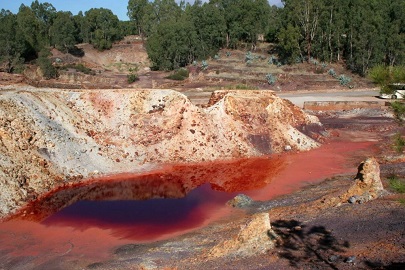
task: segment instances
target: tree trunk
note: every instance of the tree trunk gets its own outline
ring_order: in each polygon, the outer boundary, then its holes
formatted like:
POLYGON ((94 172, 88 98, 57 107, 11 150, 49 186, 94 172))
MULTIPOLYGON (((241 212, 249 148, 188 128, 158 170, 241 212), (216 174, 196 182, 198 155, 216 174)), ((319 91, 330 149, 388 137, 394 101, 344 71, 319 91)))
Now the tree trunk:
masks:
POLYGON ((311 41, 309 37, 307 40, 308 43, 307 48, 308 62, 308 63, 310 62, 311 54, 311 41))
POLYGON ((339 63, 340 59, 340 35, 338 35, 337 40, 337 60, 339 63))
POLYGON ((331 7, 330 16, 330 22, 329 29, 328 44, 330 53, 329 60, 331 63, 333 60, 333 56, 332 39, 332 30, 333 14, 333 10, 331 7))

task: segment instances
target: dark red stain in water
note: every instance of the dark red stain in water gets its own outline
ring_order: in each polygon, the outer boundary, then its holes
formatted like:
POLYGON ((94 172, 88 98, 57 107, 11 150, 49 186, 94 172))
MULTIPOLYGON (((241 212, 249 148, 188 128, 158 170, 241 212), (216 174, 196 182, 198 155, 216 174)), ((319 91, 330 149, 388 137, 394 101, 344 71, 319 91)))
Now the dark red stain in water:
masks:
POLYGON ((299 189, 307 182, 313 183, 336 174, 354 173, 358 163, 364 158, 364 154, 372 152, 373 142, 335 142, 308 152, 287 154, 278 156, 215 162, 200 164, 181 164, 164 166, 159 170, 138 174, 122 174, 95 179, 82 183, 61 187, 43 196, 38 200, 32 203, 12 220, 0 224, 0 235, 7 236, 0 238, 0 250, 13 250, 12 255, 59 254, 70 244, 76 247, 68 253, 99 257, 107 254, 108 249, 119 244, 157 240, 180 234, 202 226, 229 213, 231 209, 224 203, 238 193, 245 193, 257 200, 267 200, 299 189), (26 242, 26 235, 30 235, 30 241, 26 242))

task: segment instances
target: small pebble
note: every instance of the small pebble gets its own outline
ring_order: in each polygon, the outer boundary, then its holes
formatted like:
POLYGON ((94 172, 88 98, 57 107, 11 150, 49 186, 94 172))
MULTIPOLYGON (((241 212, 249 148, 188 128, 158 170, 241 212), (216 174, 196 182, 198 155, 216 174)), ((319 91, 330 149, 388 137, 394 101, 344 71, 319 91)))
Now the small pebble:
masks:
POLYGON ((347 258, 345 262, 348 263, 354 263, 356 261, 356 257, 355 256, 351 256, 347 258))
POLYGON ((340 257, 336 255, 332 255, 327 259, 331 262, 336 262, 339 258, 340 257))
POLYGON ((352 204, 356 203, 357 199, 356 196, 351 196, 348 201, 348 202, 352 204))
POLYGON ((300 226, 295 226, 294 229, 296 231, 301 231, 302 229, 302 227, 300 226))

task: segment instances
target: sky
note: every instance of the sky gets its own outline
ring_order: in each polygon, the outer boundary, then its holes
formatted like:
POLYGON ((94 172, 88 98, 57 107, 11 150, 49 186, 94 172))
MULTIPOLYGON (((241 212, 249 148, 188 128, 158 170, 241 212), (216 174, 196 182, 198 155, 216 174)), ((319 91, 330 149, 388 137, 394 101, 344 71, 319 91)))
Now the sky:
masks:
MULTIPOLYGON (((110 9, 121 20, 129 20, 126 14, 127 10, 128 0, 48 0, 43 1, 39 0, 40 3, 46 2, 50 3, 54 6, 57 11, 71 11, 73 15, 77 15, 80 10, 84 12, 92 8, 103 8, 110 9)), ((28 6, 30 6, 33 0, 0 0, 0 9, 10 10, 12 13, 16 14, 18 11, 21 4, 28 6)), ((269 0, 269 4, 281 6, 281 0, 269 0)), ((193 3, 194 0, 187 1, 193 3)))

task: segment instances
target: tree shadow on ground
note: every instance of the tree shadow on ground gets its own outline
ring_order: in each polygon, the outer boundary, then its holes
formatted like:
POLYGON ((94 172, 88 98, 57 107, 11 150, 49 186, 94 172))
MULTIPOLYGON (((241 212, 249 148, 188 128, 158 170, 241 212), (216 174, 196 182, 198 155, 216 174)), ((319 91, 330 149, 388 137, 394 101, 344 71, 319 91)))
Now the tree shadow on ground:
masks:
POLYGON ((85 54, 84 50, 80 48, 76 47, 78 46, 73 46, 75 47, 69 49, 68 52, 70 54, 77 57, 83 57, 85 54))
POLYGON ((368 268, 371 269, 377 269, 392 270, 405 269, 405 262, 394 262, 387 264, 377 261, 366 261, 365 263, 368 268))
POLYGON ((338 269, 335 264, 342 261, 342 257, 337 253, 345 251, 350 246, 348 241, 339 241, 333 236, 331 231, 322 226, 315 226, 308 228, 300 222, 295 220, 278 220, 272 223, 272 228, 279 238, 277 241, 277 247, 279 252, 279 256, 289 261, 290 266, 297 268, 315 266, 317 267, 321 265, 325 266, 325 268, 338 269))

